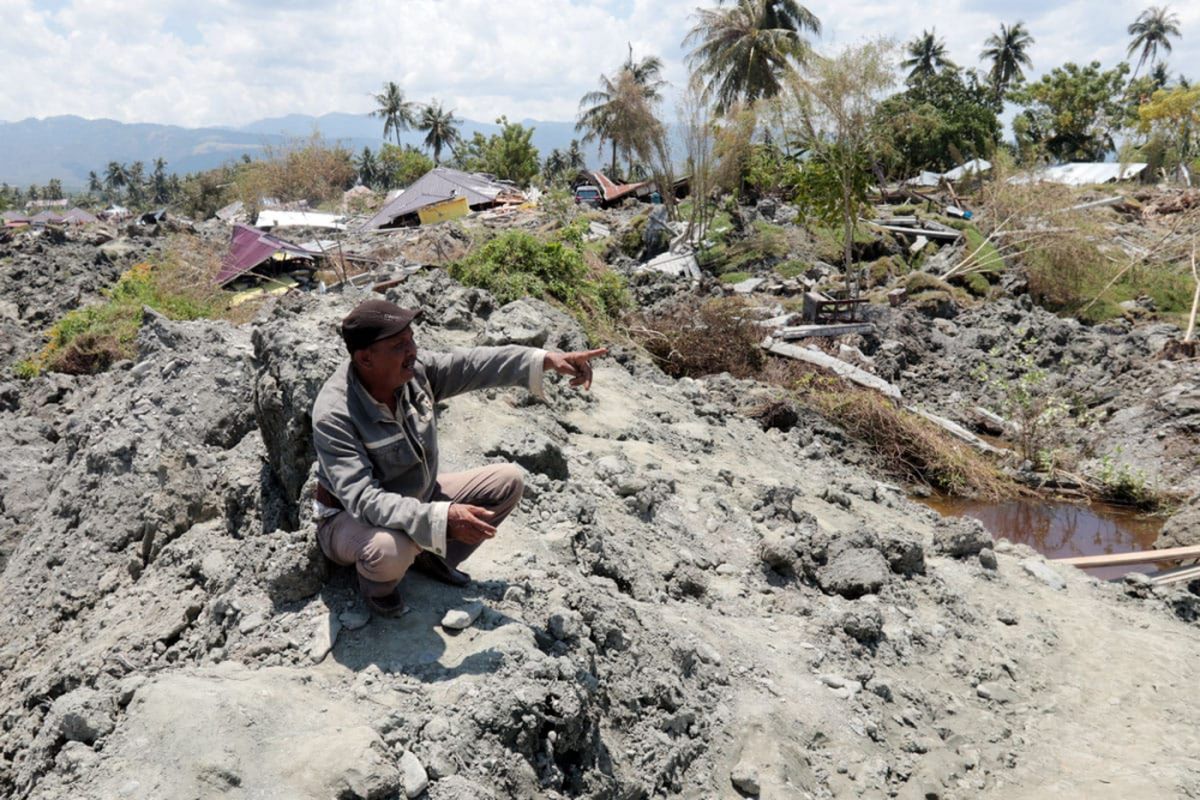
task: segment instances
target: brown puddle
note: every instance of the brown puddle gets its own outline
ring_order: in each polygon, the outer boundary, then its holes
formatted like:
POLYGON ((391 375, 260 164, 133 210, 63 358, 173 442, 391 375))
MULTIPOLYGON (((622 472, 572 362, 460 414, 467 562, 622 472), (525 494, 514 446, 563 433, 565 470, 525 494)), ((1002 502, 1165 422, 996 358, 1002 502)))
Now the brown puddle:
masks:
MULTIPOLYGON (((1048 558, 1059 558, 1118 553, 1152 549, 1163 523, 1162 519, 1138 513, 1127 508, 1099 503, 1079 504, 1060 501, 1019 499, 1000 502, 988 502, 938 497, 917 500, 944 515, 968 516, 979 520, 995 539, 1004 537, 1015 543, 1027 544, 1048 558)), ((1154 572, 1174 564, 1153 564, 1088 569, 1087 573, 1102 579, 1118 578, 1131 571, 1154 572)))

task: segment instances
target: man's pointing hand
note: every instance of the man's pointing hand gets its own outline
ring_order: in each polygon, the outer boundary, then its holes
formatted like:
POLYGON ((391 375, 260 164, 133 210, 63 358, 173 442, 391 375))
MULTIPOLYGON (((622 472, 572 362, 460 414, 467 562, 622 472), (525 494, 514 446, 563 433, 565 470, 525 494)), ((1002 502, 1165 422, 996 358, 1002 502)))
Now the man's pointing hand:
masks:
POLYGON ((563 353, 547 353, 543 365, 543 369, 552 369, 561 374, 571 377, 570 385, 574 387, 582 386, 585 390, 590 388, 593 372, 590 360, 608 354, 607 347, 592 350, 563 353))

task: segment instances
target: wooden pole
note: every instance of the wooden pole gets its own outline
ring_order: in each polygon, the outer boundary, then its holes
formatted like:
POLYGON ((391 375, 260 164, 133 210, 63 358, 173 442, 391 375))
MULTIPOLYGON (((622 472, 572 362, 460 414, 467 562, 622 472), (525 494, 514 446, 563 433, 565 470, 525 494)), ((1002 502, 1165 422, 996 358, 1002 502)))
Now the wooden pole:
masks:
POLYGON ((1198 310, 1200 310, 1200 272, 1197 271, 1196 252, 1195 244, 1193 242, 1191 254, 1191 266, 1192 272, 1196 285, 1187 330, 1183 341, 1186 343, 1192 341, 1194 336, 1198 310))

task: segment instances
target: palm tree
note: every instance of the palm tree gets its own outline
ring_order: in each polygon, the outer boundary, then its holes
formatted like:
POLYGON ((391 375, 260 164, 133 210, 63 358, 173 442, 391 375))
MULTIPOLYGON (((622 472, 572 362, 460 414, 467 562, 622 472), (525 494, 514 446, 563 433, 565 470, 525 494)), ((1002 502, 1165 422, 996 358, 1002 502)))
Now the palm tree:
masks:
POLYGON ((355 163, 360 183, 365 186, 372 189, 376 188, 380 175, 380 170, 378 162, 370 148, 364 145, 363 151, 355 163))
POLYGON ((370 115, 384 120, 383 139, 387 138, 389 134, 394 133, 397 146, 400 146, 400 133, 408 129, 416 123, 416 103, 406 100, 402 89, 394 81, 386 81, 382 92, 373 96, 378 106, 370 115))
POLYGON ((94 170, 88 172, 88 193, 94 195, 99 195, 102 190, 101 184, 97 174, 94 170))
POLYGON ((126 185, 127 181, 127 174, 124 165, 111 160, 107 166, 104 180, 106 192, 108 196, 108 201, 114 201, 117 196, 116 191, 126 185))
POLYGON ((612 148, 611 174, 616 175, 618 148, 631 149, 630 136, 633 132, 633 117, 645 107, 659 102, 665 81, 661 80, 662 60, 652 55, 635 62, 630 45, 629 55, 617 74, 612 77, 600 75, 601 88, 586 94, 581 98, 579 115, 575 129, 584 133, 583 142, 610 143, 612 148))
POLYGON ((1035 40, 1029 33, 1022 22, 1019 21, 1011 27, 1002 24, 999 33, 990 35, 985 42, 985 47, 980 56, 980 60, 991 60, 992 66, 988 73, 993 89, 998 97, 1003 98, 1009 85, 1024 78, 1023 66, 1032 68, 1032 62, 1027 51, 1033 45, 1035 40))
POLYGON ((458 128, 462 121, 454 116, 452 110, 448 111, 443 109, 442 105, 436 99, 423 108, 416 129, 427 133, 423 144, 433 151, 435 165, 440 164, 440 155, 443 148, 447 146, 452 147, 461 140, 458 128))
POLYGON ((807 57, 810 48, 800 34, 806 30, 819 35, 821 23, 809 10, 792 0, 737 0, 736 5, 728 8, 698 9, 696 24, 684 39, 683 46, 694 46, 687 57, 689 66, 706 79, 705 96, 715 98, 715 111, 722 114, 741 100, 749 102, 777 95, 781 91, 783 75, 807 57))
POLYGON ((1181 37, 1178 16, 1170 12, 1170 6, 1150 6, 1141 13, 1126 31, 1133 37, 1126 53, 1131 57, 1140 48, 1141 54, 1133 75, 1136 75, 1148 59, 1153 65, 1157 60, 1160 48, 1169 54, 1172 49, 1169 37, 1181 37))
POLYGON ((958 68, 948 57, 945 42, 936 37, 936 29, 923 31, 922 35, 909 42, 905 48, 910 57, 901 62, 901 66, 910 70, 907 81, 911 83, 918 80, 934 76, 941 70, 958 68))
POLYGON ((166 161, 161 157, 157 157, 154 162, 152 176, 153 200, 155 204, 166 204, 170 199, 170 187, 166 169, 166 161))

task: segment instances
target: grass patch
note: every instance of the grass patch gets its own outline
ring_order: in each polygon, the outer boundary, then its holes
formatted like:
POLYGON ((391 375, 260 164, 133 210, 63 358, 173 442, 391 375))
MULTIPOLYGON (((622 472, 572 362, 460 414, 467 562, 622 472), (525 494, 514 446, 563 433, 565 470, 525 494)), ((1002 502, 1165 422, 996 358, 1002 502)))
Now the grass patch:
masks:
POLYGON ((786 279, 795 278, 805 273, 809 267, 798 259, 791 259, 778 264, 774 267, 775 271, 782 277, 786 279))
POLYGON ((733 272, 725 273, 719 276, 719 280, 724 283, 735 284, 747 280, 752 277, 752 273, 741 271, 743 272, 733 272))
POLYGON ((510 230, 492 238, 449 266, 450 275, 463 284, 487 289, 502 305, 528 296, 554 302, 563 306, 579 320, 593 341, 611 330, 613 322, 630 303, 623 278, 603 265, 599 259, 585 252, 582 239, 587 222, 573 224, 556 231, 550 239, 543 239, 523 230, 510 230))
POLYGON ((190 320, 229 316, 228 295, 213 285, 212 278, 219 266, 219 256, 189 238, 186 242, 174 241, 159 260, 137 264, 122 274, 114 285, 104 292, 104 302, 69 311, 48 331, 46 345, 34 356, 17 364, 13 370, 18 377, 31 378, 47 370, 72 374, 94 374, 108 369, 114 362, 136 357, 136 338, 142 322, 144 306, 175 320, 190 320))
POLYGON ((1004 259, 992 243, 986 240, 982 233, 974 226, 966 226, 964 230, 967 254, 972 257, 973 269, 978 271, 998 273, 1004 271, 1006 265, 1004 259))

